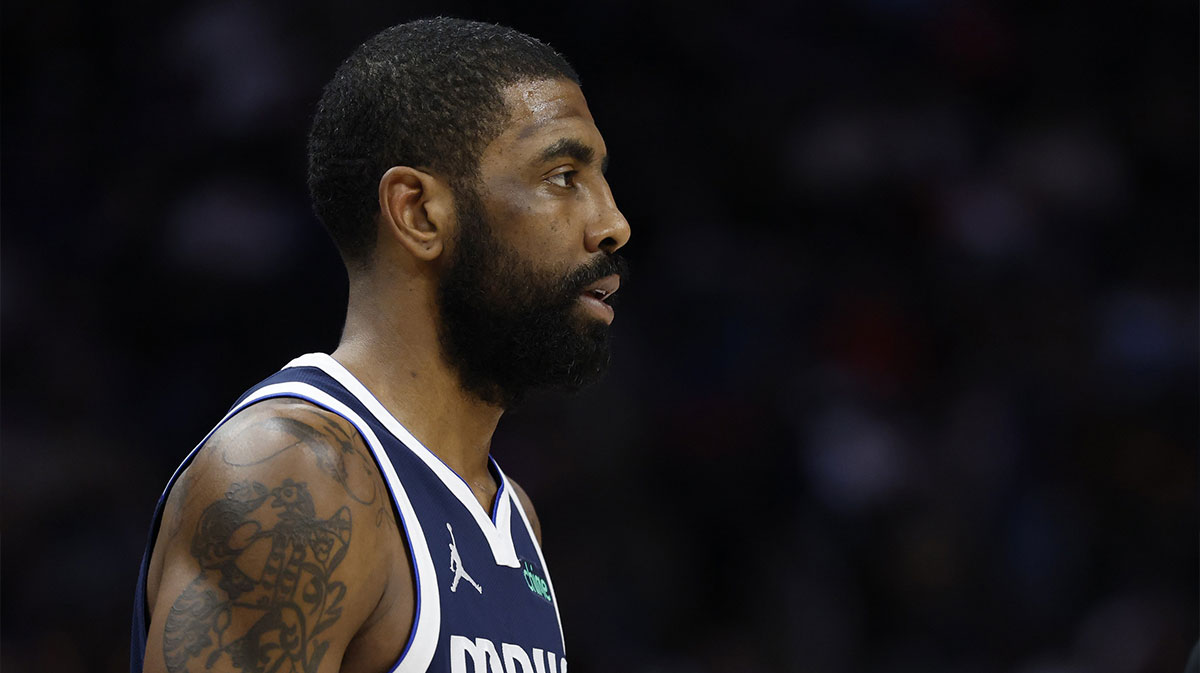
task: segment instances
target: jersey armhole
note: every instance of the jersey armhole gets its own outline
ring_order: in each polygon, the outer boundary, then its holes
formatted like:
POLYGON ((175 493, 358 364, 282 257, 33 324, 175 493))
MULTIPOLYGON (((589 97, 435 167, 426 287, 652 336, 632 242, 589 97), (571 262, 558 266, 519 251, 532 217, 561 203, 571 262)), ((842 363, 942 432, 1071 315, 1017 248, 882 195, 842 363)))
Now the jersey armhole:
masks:
POLYGON ((413 572, 415 596, 413 622, 402 652, 389 669, 393 673, 425 673, 436 652, 440 627, 440 598, 433 562, 420 522, 399 478, 378 437, 368 423, 355 411, 324 391, 305 383, 286 384, 289 390, 275 391, 256 400, 278 397, 289 397, 303 400, 337 415, 354 427, 368 448, 375 466, 379 469, 388 492, 391 509, 408 552, 410 568, 413 572))
POLYGON ((413 623, 405 646, 396 662, 388 668, 393 673, 424 673, 435 655, 440 628, 440 599, 433 562, 421 526, 414 509, 377 435, 358 413, 328 393, 310 384, 301 382, 283 382, 264 386, 248 395, 232 408, 186 456, 167 483, 155 511, 146 553, 140 572, 139 589, 141 594, 142 644, 144 648, 150 624, 146 589, 151 553, 160 528, 166 500, 179 478, 216 431, 236 415, 252 405, 271 399, 290 398, 302 400, 336 415, 348 422, 362 438, 370 453, 373 462, 383 476, 393 514, 408 551, 410 567, 413 573, 415 593, 413 623))

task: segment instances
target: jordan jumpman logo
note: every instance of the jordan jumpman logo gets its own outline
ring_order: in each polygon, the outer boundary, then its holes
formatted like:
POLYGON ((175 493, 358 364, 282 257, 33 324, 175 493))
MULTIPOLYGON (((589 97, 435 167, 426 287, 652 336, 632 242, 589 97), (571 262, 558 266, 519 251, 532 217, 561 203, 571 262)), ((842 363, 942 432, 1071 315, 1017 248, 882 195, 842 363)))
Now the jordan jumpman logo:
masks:
POLYGON ((451 556, 450 557, 451 570, 455 573, 453 581, 450 588, 451 592, 455 592, 460 579, 464 579, 476 589, 482 595, 482 589, 470 576, 465 570, 462 565, 462 559, 457 549, 451 525, 448 522, 446 525, 451 537, 451 542, 449 546, 451 556))

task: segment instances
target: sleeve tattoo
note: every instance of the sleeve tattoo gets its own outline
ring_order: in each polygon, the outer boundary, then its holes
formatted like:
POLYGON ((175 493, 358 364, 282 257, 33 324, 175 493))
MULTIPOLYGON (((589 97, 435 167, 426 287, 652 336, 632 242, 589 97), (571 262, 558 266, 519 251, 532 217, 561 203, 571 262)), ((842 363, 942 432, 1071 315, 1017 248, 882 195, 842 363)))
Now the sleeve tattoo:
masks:
POLYGON ((235 483, 223 498, 209 505, 202 514, 189 550, 202 570, 175 601, 167 616, 163 640, 164 656, 169 673, 210 670, 223 659, 223 669, 264 673, 316 672, 330 643, 320 637, 340 616, 347 586, 331 578, 350 547, 351 511, 344 505, 328 518, 319 517, 306 484, 287 479, 272 489, 256 481, 235 483))

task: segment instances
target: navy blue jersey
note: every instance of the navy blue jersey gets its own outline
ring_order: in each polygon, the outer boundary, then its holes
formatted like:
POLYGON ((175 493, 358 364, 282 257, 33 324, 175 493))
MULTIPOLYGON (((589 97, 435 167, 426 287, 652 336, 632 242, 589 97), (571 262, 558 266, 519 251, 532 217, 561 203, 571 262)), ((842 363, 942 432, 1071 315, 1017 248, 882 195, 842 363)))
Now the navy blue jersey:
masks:
MULTIPOLYGON (((327 354, 309 354, 296 359, 243 395, 216 428, 247 406, 263 400, 282 397, 302 399, 343 417, 357 429, 372 452, 389 489, 397 519, 405 535, 416 581, 416 607, 413 629, 392 672, 566 673, 567 665, 556 597, 544 560, 527 515, 510 483, 493 459, 488 460, 499 487, 491 512, 484 510, 464 480, 410 434, 354 376, 327 354)), ((158 531, 167 494, 207 438, 182 463, 158 501, 135 595, 131 649, 131 671, 141 673, 149 623, 145 587, 151 551, 158 531)))

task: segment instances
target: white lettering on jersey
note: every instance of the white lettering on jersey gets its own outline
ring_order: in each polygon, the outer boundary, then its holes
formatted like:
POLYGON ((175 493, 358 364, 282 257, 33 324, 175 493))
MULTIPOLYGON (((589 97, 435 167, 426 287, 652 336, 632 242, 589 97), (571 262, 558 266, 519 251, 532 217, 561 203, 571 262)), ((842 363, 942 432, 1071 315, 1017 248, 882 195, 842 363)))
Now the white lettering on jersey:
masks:
POLYGON ((532 664, 529 655, 519 646, 508 643, 502 643, 502 651, 506 673, 518 673, 518 663, 520 667, 519 673, 534 673, 532 664))
POLYGON ((451 673, 567 673, 567 662, 565 658, 557 659, 556 653, 536 648, 532 649, 532 655, 521 646, 502 642, 499 652, 493 642, 485 638, 470 639, 459 635, 452 635, 450 639, 450 653, 451 673), (467 658, 469 654, 472 666, 467 668, 467 658))
POLYGON ((473 641, 463 636, 451 635, 450 646, 451 673, 467 673, 466 662, 466 654, 471 655, 473 665, 471 671, 475 673, 507 673, 502 670, 502 663, 494 645, 490 640, 483 638, 478 638, 473 641))

